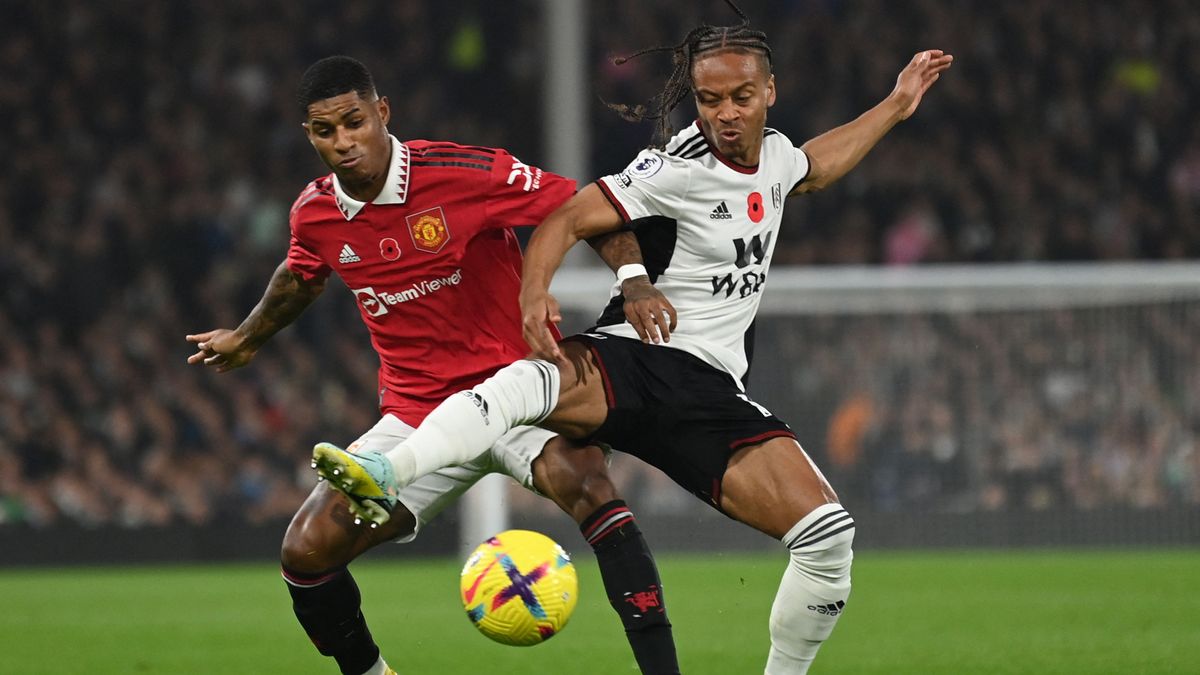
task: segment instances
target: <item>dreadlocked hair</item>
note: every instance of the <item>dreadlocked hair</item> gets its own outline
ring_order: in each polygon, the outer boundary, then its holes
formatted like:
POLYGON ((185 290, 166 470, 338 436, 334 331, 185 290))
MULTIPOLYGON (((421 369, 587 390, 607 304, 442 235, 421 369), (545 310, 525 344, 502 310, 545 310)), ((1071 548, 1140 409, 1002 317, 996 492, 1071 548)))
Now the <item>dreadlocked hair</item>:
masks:
POLYGON ((737 26, 715 26, 703 24, 691 30, 680 43, 670 46, 660 46, 644 49, 626 57, 613 58, 614 65, 621 65, 635 58, 654 53, 671 52, 673 69, 661 92, 645 103, 634 105, 605 103, 626 121, 636 122, 656 120, 651 146, 662 148, 674 132, 670 122, 670 114, 691 90, 691 70, 696 57, 707 52, 720 50, 755 51, 764 54, 769 69, 771 60, 771 51, 764 32, 749 29, 749 19, 732 0, 725 0, 726 4, 737 14, 741 21, 737 26))

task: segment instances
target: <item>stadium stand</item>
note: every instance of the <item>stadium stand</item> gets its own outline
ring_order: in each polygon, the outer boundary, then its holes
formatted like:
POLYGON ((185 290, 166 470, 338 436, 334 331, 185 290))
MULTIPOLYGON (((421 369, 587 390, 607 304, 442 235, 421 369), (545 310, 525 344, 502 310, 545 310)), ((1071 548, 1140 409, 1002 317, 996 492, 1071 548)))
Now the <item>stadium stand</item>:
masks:
MULTIPOLYGON (((0 191, 0 523, 47 528, 61 522, 129 526, 288 518, 313 483, 306 458, 314 440, 346 440, 375 420, 375 364, 353 304, 335 288, 292 329, 276 337, 250 369, 222 377, 185 366, 184 332, 233 323, 256 301, 285 248, 287 206, 321 167, 302 138, 292 93, 303 66, 328 52, 349 52, 372 66, 392 102, 396 135, 501 145, 536 163, 540 160, 539 3, 389 3, 378 17, 354 2, 334 7, 311 2, 215 3, 96 3, 70 0, 14 5, 0 29, 0 106, 10 160, 0 191), (257 459, 235 478, 223 470, 236 448, 250 448, 257 459)), ((1189 0, 1089 2, 1038 0, 1020 3, 842 2, 745 2, 748 13, 776 39, 780 97, 771 121, 797 141, 846 120, 889 89, 896 69, 915 49, 934 44, 957 55, 953 80, 843 185, 792 205, 776 265, 1188 259, 1200 255, 1200 39, 1200 14, 1189 0)), ((1119 325, 1042 316, 1017 336, 1046 348, 1016 355, 977 346, 1001 326, 930 318, 856 319, 806 326, 802 342, 785 323, 758 336, 794 356, 796 370, 760 382, 808 411, 796 423, 818 431, 808 444, 849 496, 875 508, 987 509, 1200 504, 1200 385, 1195 379, 1197 316, 1167 322, 1153 307, 1119 325), (1132 341, 1119 407, 1091 382, 1061 382, 1093 392, 1059 410, 1032 405, 1021 378, 990 378, 1005 363, 1031 372, 1072 358, 1071 344, 1132 341), (887 374, 888 392, 845 390, 859 379, 802 365, 849 363, 887 374), (891 335, 935 333, 938 359, 886 346, 891 335), (1053 410, 1073 420, 1064 438, 1040 433, 1053 410), (1144 364, 1191 364, 1174 377, 1145 378, 1144 364), (1010 424, 980 424, 979 408, 999 401, 1010 424), (944 358, 961 364, 973 383, 938 373, 944 358)), ((697 12, 686 0, 623 1, 592 4, 593 90, 607 101, 651 94, 660 81, 649 59, 614 68, 605 56, 672 41, 697 12)), ((647 128, 622 123, 597 101, 593 118, 593 172, 615 171, 649 136, 647 128)), ((659 478, 630 470, 630 495, 659 478)), ((655 496, 631 497, 653 511, 655 496)))

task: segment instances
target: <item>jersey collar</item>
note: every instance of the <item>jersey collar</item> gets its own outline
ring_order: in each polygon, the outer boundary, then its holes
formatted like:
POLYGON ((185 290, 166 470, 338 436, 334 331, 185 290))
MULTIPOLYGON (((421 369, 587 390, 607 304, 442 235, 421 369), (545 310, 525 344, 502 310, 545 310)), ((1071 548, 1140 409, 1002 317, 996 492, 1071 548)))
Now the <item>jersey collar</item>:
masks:
MULTIPOLYGON (((759 164, 749 167, 736 163, 724 155, 708 137, 704 132, 700 119, 696 119, 695 125, 700 132, 714 157, 719 161, 735 171, 739 173, 751 175, 756 174, 758 169, 759 164)), ((760 152, 760 163, 761 161, 761 150, 760 152)))
MULTIPOLYGON (((406 145, 390 135, 392 146, 392 162, 382 190, 371 203, 379 205, 392 204, 405 204, 409 182, 409 151, 406 145)), ((347 221, 352 220, 366 204, 349 196, 342 188, 335 173, 333 177, 334 191, 338 207, 347 221)))

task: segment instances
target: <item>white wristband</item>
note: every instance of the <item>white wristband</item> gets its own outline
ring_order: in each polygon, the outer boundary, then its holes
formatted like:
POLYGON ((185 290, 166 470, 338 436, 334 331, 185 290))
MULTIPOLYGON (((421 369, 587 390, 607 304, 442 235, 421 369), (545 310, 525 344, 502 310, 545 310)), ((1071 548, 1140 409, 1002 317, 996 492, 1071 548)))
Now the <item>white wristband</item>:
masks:
POLYGON ((615 274, 619 284, 630 278, 641 276, 649 276, 646 268, 641 264, 627 264, 619 267, 615 274))

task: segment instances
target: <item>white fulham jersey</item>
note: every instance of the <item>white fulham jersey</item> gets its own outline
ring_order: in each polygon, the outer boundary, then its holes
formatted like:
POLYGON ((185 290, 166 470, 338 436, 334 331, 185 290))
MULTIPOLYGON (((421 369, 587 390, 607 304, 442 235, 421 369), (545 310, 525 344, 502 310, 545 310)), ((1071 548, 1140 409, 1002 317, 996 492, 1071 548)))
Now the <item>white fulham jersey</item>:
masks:
MULTIPOLYGON (((752 336, 751 329, 762 296, 788 193, 809 175, 808 156, 781 133, 766 128, 758 167, 750 168, 732 163, 707 141, 698 122, 674 136, 663 150, 645 149, 623 172, 598 179, 598 186, 636 233, 651 280, 678 311, 678 327, 667 346, 681 349, 726 372, 741 384, 748 370, 752 336)), ((611 303, 601 316, 597 328, 601 332, 638 339, 635 329, 624 320, 619 284, 614 284, 611 303)))

